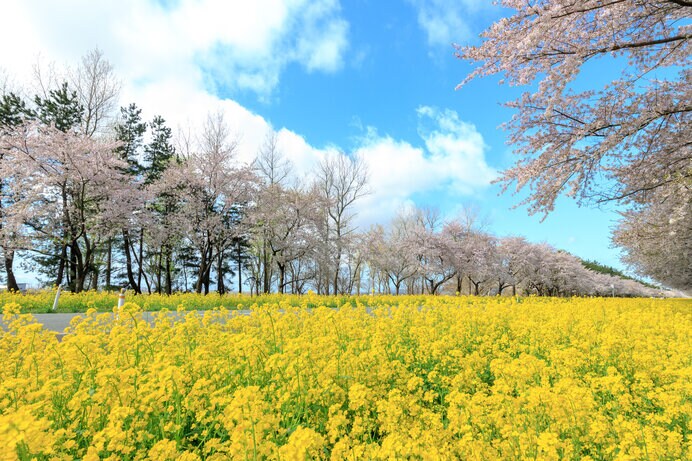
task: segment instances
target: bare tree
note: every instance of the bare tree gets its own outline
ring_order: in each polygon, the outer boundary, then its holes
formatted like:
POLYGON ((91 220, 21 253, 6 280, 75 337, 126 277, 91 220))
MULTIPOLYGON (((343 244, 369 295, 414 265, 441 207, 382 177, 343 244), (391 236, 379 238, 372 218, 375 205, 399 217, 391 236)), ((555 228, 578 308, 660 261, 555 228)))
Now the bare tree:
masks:
POLYGON ((319 165, 317 173, 317 185, 326 203, 324 224, 325 228, 326 246, 333 258, 331 270, 333 291, 336 295, 339 291, 339 274, 341 270, 342 260, 349 238, 355 229, 352 222, 354 216, 353 206, 356 201, 367 193, 366 187, 368 176, 365 164, 360 158, 342 154, 338 154, 325 158, 319 165))
POLYGON ((80 62, 73 68, 58 66, 53 62, 46 63, 39 56, 33 66, 33 89, 35 94, 43 98, 48 97, 51 90, 57 89, 62 82, 67 82, 72 90, 76 92, 78 101, 84 110, 80 124, 80 131, 90 137, 104 133, 108 128, 117 110, 121 84, 115 73, 114 69, 101 50, 94 48, 81 57, 80 62))
MULTIPOLYGON (((281 248, 284 246, 272 240, 278 237, 275 227, 277 220, 273 219, 274 212, 281 209, 286 195, 283 187, 292 170, 292 163, 285 159, 278 148, 278 137, 275 131, 270 130, 267 134, 253 165, 265 187, 260 194, 256 209, 257 213, 254 213, 255 241, 260 259, 260 267, 262 274, 262 290, 266 293, 270 293, 273 263, 272 259, 280 253, 277 247, 281 248)), ((281 271, 281 279, 285 274, 285 265, 281 271)), ((283 291, 284 284, 280 281, 280 291, 283 291)), ((280 230, 278 234, 284 234, 280 230)))
POLYGON ((33 80, 31 89, 33 93, 44 98, 48 97, 49 91, 57 87, 63 78, 59 71, 57 70, 55 62, 52 61, 47 63, 38 55, 32 67, 33 80))
POLYGON ((290 161, 284 157, 278 147, 278 135, 275 131, 271 130, 266 134, 264 142, 259 151, 254 163, 260 177, 265 182, 270 185, 278 184, 282 186, 292 173, 293 167, 290 161))
POLYGON ((190 159, 195 149, 194 144, 194 138, 189 122, 184 127, 179 124, 176 130, 175 141, 175 149, 181 159, 185 160, 190 159))
POLYGON ((118 99, 121 86, 120 82, 115 75, 113 68, 100 49, 96 48, 84 55, 76 69, 69 72, 71 86, 77 93, 80 103, 84 108, 84 112, 81 127, 82 132, 90 137, 103 132, 106 128, 114 113, 118 103, 118 99))

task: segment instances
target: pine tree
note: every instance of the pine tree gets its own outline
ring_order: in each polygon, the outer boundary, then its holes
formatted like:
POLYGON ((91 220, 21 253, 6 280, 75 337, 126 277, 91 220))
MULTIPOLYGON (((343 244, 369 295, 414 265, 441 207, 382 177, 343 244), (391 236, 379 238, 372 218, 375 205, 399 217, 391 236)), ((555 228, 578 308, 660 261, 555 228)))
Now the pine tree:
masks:
MULTIPOLYGON (((79 230, 75 228, 73 223, 68 222, 68 214, 64 212, 63 234, 60 239, 43 242, 44 247, 38 251, 40 255, 35 260, 37 271, 49 277, 55 274, 55 285, 62 285, 65 278, 65 269, 68 269, 66 278, 70 289, 74 290, 74 283, 76 275, 76 260, 80 251, 74 237, 79 235, 79 230)), ((34 100, 36 107, 36 117, 43 123, 65 133, 79 129, 82 121, 84 110, 75 91, 70 90, 67 82, 63 82, 58 88, 49 90, 47 96, 35 95, 34 100)), ((63 184, 63 196, 67 191, 67 184, 63 184)), ((34 227, 40 227, 42 223, 33 223, 34 227)))
POLYGON ((143 137, 147 127, 146 122, 142 122, 141 111, 133 102, 129 106, 120 108, 122 120, 115 125, 115 129, 116 139, 122 143, 116 150, 123 160, 127 161, 129 166, 127 173, 133 176, 140 174, 142 170, 142 166, 139 160, 139 156, 143 143, 143 137))
POLYGON ((52 125, 60 131, 65 132, 80 126, 85 108, 80 104, 76 91, 70 91, 65 81, 58 89, 50 90, 47 97, 35 96, 35 103, 37 107, 37 117, 44 123, 48 125, 52 125))
POLYGON ((172 160, 176 159, 176 150, 172 143, 172 129, 165 125, 165 120, 160 116, 155 116, 150 124, 152 140, 144 149, 144 159, 147 165, 145 175, 145 182, 150 183, 159 179, 172 160))
POLYGON ((238 293, 242 293, 243 289, 243 271, 247 268, 252 257, 251 252, 251 238, 245 227, 244 222, 246 218, 247 208, 247 203, 242 203, 232 207, 230 217, 231 223, 236 229, 236 234, 232 237, 229 252, 229 256, 233 264, 230 275, 237 275, 238 293))
POLYGON ((0 130, 17 127, 28 119, 35 117, 35 113, 29 108, 24 100, 14 93, 10 92, 2 95, 0 99, 0 130))
MULTIPOLYGON (((128 165, 126 173, 133 178, 133 187, 139 187, 135 183, 143 171, 143 167, 139 160, 143 144, 143 139, 147 124, 142 121, 141 110, 132 102, 128 107, 121 107, 122 121, 115 126, 116 139, 122 143, 115 151, 128 165)), ((142 278, 146 279, 143 268, 144 262, 144 231, 142 227, 137 228, 136 223, 125 223, 122 229, 122 236, 123 252, 125 256, 126 272, 128 283, 137 294, 142 292, 141 286, 142 278), (137 264, 137 273, 135 277, 133 262, 137 264)), ((107 271, 110 275, 111 269, 107 267, 107 271)))
MULTIPOLYGON (((165 121, 161 116, 156 116, 149 125, 151 129, 151 140, 144 150, 145 169, 144 174, 144 182, 148 185, 160 180, 163 174, 173 161, 179 163, 172 141, 172 129, 166 126, 165 121)), ((173 265, 173 253, 177 244, 176 233, 163 231, 158 234, 157 246, 155 250, 153 267, 156 280, 156 291, 160 293, 164 292, 169 295, 172 291, 173 265)), ((175 198, 166 193, 161 192, 156 195, 152 207, 153 217, 160 229, 170 230, 174 225, 171 221, 173 214, 177 209, 175 198)))

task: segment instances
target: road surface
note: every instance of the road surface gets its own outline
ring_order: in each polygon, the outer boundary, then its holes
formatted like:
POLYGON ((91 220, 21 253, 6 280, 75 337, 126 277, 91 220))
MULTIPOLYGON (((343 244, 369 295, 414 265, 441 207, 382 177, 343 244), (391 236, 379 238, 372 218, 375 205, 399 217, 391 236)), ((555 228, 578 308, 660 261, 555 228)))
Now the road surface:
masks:
MULTIPOLYGON (((40 323, 47 330, 56 332, 59 340, 66 334, 64 330, 69 326, 72 319, 78 316, 85 316, 85 313, 49 313, 39 314, 32 314, 38 323, 40 323)), ((155 316, 158 312, 142 312, 143 319, 153 325, 155 316)), ((248 315, 252 312, 249 310, 238 310, 229 312, 234 312, 238 315, 248 315)), ((171 317, 179 317, 178 312, 168 312, 171 317)), ((7 329, 5 323, 0 319, 0 325, 3 329, 7 329)), ((198 315, 202 316, 205 311, 195 311, 198 315)), ((111 313, 98 313, 100 314, 114 315, 111 313)))

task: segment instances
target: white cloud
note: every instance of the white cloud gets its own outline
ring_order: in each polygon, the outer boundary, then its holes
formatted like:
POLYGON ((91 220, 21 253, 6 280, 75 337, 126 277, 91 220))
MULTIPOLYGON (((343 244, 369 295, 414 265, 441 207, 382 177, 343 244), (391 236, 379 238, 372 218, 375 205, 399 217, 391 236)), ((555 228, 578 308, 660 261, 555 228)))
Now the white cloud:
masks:
POLYGON ((59 2, 48 2, 36 0, 5 0, 2 6, 3 17, 13 19, 5 21, 0 31, 0 40, 9 46, 3 46, 0 55, 2 66, 30 68, 38 52, 59 61, 74 61, 89 49, 99 46, 128 81, 134 82, 150 80, 156 76, 189 74, 201 83, 221 84, 230 89, 248 89, 263 95, 269 94, 279 82, 281 73, 288 64, 297 63, 309 71, 333 72, 342 68, 344 55, 348 45, 348 24, 341 16, 339 0, 255 0, 251 2, 231 2, 223 0, 181 0, 166 7, 152 0, 125 0, 117 1, 67 0, 59 2), (207 76, 202 78, 200 67, 207 76))
POLYGON ((486 162, 484 152, 486 148, 481 135, 474 126, 459 120, 457 113, 450 110, 442 111, 425 106, 418 109, 419 121, 419 133, 425 147, 417 147, 405 141, 396 140, 389 136, 380 136, 371 128, 357 152, 369 166, 371 194, 360 203, 358 221, 363 224, 388 221, 401 207, 409 205, 416 195, 435 193, 441 199, 472 194, 488 185, 497 174, 486 162))
MULTIPOLYGON (((272 127, 270 122, 231 99, 221 99, 213 86, 220 85, 251 89, 261 95, 271 91, 278 84, 283 67, 296 62, 310 72, 333 72, 341 66, 347 43, 348 24, 339 16, 339 5, 336 0, 254 1, 239 7, 240 2, 180 0, 167 9, 151 1, 132 0, 93 2, 86 0, 66 0, 62 2, 25 1, 4 2, 2 10, 14 19, 0 29, 0 42, 14 44, 0 48, 0 63, 21 80, 26 78, 38 53, 58 63, 75 63, 90 47, 99 46, 123 80, 121 104, 135 103, 143 109, 145 119, 161 114, 171 127, 199 126, 209 112, 222 111, 227 122, 239 138, 239 159, 250 162, 270 129, 278 130, 278 147, 293 162, 298 178, 307 179, 320 160, 336 151, 336 147, 315 147, 288 127, 272 127)), ((468 195, 487 185, 496 173, 485 163, 483 139, 474 126, 460 120, 455 112, 422 106, 418 109, 420 145, 379 133, 373 128, 366 129, 366 135, 355 144, 355 154, 362 156, 370 170, 370 193, 358 206, 358 222, 365 226, 375 222, 386 222, 403 206, 410 205, 417 195, 436 193, 449 197, 468 195)))
MULTIPOLYGON (((57 3, 36 0, 5 0, 0 8, 5 18, 13 18, 0 28, 0 42, 11 45, 0 47, 0 66, 6 70, 10 82, 32 82, 32 68, 39 58, 44 64, 54 62, 59 67, 76 64, 81 56, 98 46, 114 67, 123 84, 120 101, 124 105, 134 102, 143 109, 143 118, 148 119, 159 113, 173 127, 200 124, 209 112, 223 111, 227 121, 240 138, 240 156, 242 160, 252 159, 270 126, 268 122, 231 99, 219 98, 220 88, 252 90, 263 98, 274 90, 285 67, 292 63, 300 65, 308 72, 334 72, 341 68, 347 47, 348 23, 342 18, 338 0, 255 0, 251 2, 216 0, 178 0, 165 6, 156 0, 65 0, 57 3)), ((296 145, 297 136, 284 129, 281 136, 290 145, 296 145)), ((306 162, 302 157, 296 160, 298 164, 306 162)), ((28 95, 33 93, 32 88, 25 88, 28 95)), ((310 152, 306 146, 301 152, 310 152)))
POLYGON ((448 47, 453 43, 460 43, 466 41, 472 37, 473 33, 470 26, 470 16, 482 9, 487 7, 490 2, 486 0, 408 0, 416 9, 419 26, 426 32, 428 45, 433 47, 444 46, 448 47))

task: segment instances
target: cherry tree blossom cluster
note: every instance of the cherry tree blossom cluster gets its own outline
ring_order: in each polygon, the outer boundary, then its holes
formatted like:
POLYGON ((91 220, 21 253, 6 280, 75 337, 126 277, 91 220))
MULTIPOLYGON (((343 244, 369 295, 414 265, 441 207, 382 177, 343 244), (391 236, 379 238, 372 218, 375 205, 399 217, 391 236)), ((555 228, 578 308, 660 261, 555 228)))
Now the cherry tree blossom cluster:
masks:
POLYGON ((505 127, 519 160, 499 178, 504 190, 528 188, 530 192, 524 202, 532 213, 548 213, 553 210, 557 197, 564 193, 583 203, 612 202, 626 209, 614 241, 627 252, 626 260, 641 273, 683 290, 692 289, 692 228, 689 224, 692 205, 692 64, 690 40, 692 36, 692 2, 685 0, 578 1, 566 0, 504 0, 500 3, 512 12, 486 29, 478 46, 457 46, 458 57, 479 64, 460 86, 480 77, 500 75, 503 83, 531 88, 508 105, 517 111, 505 127))
POLYGON ((376 291, 396 294, 409 293, 494 295, 585 296, 658 296, 661 292, 637 281, 588 270, 580 259, 564 251, 560 251, 545 243, 532 243, 521 237, 496 237, 483 230, 466 216, 443 222, 435 212, 417 209, 400 214, 387 229, 376 225, 365 238, 365 248, 370 280, 376 291))

